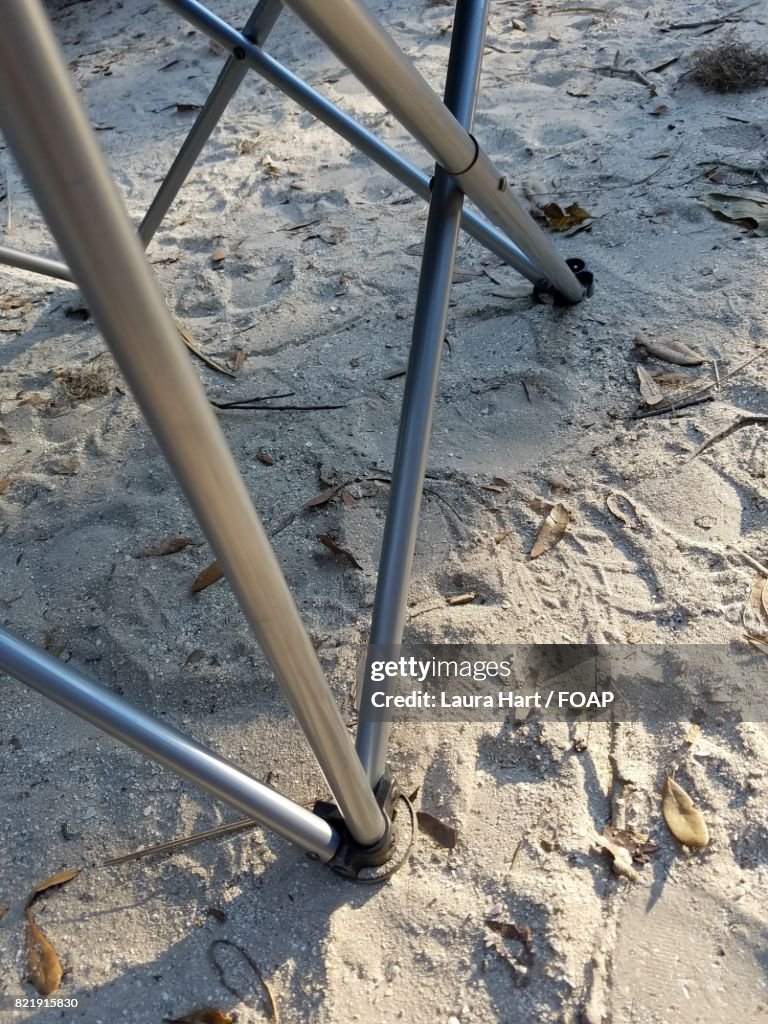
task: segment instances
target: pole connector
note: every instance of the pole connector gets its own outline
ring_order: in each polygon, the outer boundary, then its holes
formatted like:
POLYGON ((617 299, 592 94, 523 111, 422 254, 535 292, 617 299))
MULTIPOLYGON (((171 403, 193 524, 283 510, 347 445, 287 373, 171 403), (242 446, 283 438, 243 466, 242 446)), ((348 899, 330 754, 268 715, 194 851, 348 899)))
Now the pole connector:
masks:
MULTIPOLYGON (((535 303, 543 303, 545 298, 550 296, 554 305, 570 305, 574 303, 562 294, 549 280, 543 278, 534 284, 533 299, 535 303)), ((587 269, 586 261, 578 258, 568 258, 565 262, 585 289, 581 298, 588 298, 592 296, 594 289, 594 274, 587 269)))
POLYGON ((381 809, 386 825, 382 838, 371 846, 361 846, 352 836, 337 806, 329 801, 316 801, 312 812, 327 821, 340 833, 341 840, 334 856, 327 864, 334 872, 352 880, 369 883, 381 882, 389 878, 406 861, 415 837, 415 818, 410 801, 401 793, 388 767, 374 790, 374 794, 381 809), (411 820, 410 833, 407 837, 401 836, 399 827, 395 829, 395 820, 398 816, 398 805, 406 805, 411 820))

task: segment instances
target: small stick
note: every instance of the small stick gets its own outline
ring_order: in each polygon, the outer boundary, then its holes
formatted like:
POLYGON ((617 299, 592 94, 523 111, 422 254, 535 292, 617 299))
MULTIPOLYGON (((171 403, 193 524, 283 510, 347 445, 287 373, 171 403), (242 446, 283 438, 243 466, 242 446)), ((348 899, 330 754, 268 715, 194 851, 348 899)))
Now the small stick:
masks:
POLYGON ((727 428, 705 441, 693 455, 692 458, 696 458, 707 449, 716 443, 742 428, 757 425, 768 426, 768 416, 764 415, 751 415, 743 417, 732 424, 727 428))
POLYGON ((730 544, 726 545, 727 549, 738 555, 741 559, 761 573, 768 579, 768 568, 747 554, 738 549, 733 545, 730 544))
POLYGON ((141 849, 131 853, 105 861, 102 866, 115 866, 157 854, 174 851, 186 846, 246 829, 257 827, 260 823, 255 819, 244 819, 230 823, 202 832, 154 846, 141 849))
POLYGON ((698 403, 698 397, 706 394, 716 387, 732 377, 751 364, 768 353, 768 349, 761 349, 756 354, 737 366, 732 370, 723 375, 717 380, 691 393, 688 397, 661 407, 655 407, 654 409, 643 412, 636 412, 632 418, 642 418, 663 413, 698 403))

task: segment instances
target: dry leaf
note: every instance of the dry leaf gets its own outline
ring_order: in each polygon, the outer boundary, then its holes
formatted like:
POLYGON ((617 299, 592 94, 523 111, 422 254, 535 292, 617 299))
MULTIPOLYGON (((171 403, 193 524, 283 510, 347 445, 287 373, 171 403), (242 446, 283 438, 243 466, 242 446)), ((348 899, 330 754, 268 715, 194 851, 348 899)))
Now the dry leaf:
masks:
POLYGON ((0 426, 0 444, 9 444, 13 443, 9 433, 3 426, 0 426))
POLYGON ((26 908, 25 915, 27 923, 26 936, 28 979, 34 986, 40 995, 47 997, 59 988, 63 975, 62 967, 56 951, 53 946, 35 922, 30 909, 26 908))
POLYGON ((239 370, 247 359, 247 354, 243 348, 237 349, 237 350, 227 358, 226 364, 231 370, 235 372, 239 370))
POLYGON ((768 194, 750 192, 737 195, 718 193, 710 193, 700 198, 700 202, 718 216, 725 219, 739 224, 749 229, 759 236, 768 236, 768 194))
POLYGON ((637 881, 639 877, 632 864, 632 856, 626 846, 605 834, 596 837, 594 841, 598 848, 611 854, 612 860, 611 865, 614 873, 631 881, 637 881))
POLYGON ((764 614, 768 619, 768 580, 766 580, 762 588, 761 593, 761 599, 762 609, 764 614))
POLYGON ((501 921, 494 919, 486 919, 485 923, 488 928, 500 935, 505 939, 511 939, 526 944, 530 943, 532 939, 532 931, 529 926, 525 926, 521 929, 512 922, 501 921))
POLYGON ((687 745, 692 746, 697 740, 701 732, 701 726, 694 722, 688 729, 685 736, 684 741, 687 745))
POLYGON ((323 506, 333 499, 343 485, 339 484, 335 484, 308 501, 304 504, 303 508, 306 509, 314 508, 323 506))
POLYGON ((28 405, 34 407, 39 407, 47 404, 47 399, 43 396, 37 393, 32 393, 23 398, 19 402, 20 406, 28 405))
POLYGON ((49 467, 52 473, 59 475, 63 475, 67 476, 74 475, 79 471, 80 465, 79 458, 72 456, 51 463, 49 467))
POLYGON ((708 830, 702 814, 694 806, 693 800, 675 781, 667 776, 662 791, 662 810, 664 818, 672 834, 684 845, 697 849, 706 847, 709 841, 708 830))
POLYGON ((664 400, 664 396, 662 390, 644 367, 637 365, 636 370, 639 381, 639 385, 641 396, 647 406, 653 406, 664 400))
POLYGON ((345 488, 342 488, 340 496, 343 504, 348 507, 353 506, 357 504, 358 500, 350 491, 345 488))
POLYGON ((213 1007, 205 1007, 200 1009, 193 1011, 178 1018, 163 1018, 169 1024, 232 1024, 233 1018, 228 1014, 224 1013, 221 1009, 213 1007))
POLYGON ((448 849, 454 849, 457 843, 458 837, 457 829, 428 812, 419 809, 417 815, 419 829, 430 837, 439 845, 448 849))
POLYGON ((8 491, 14 481, 15 478, 11 477, 0 478, 0 495, 2 495, 8 491))
POLYGON ((339 546, 337 542, 328 534, 319 534, 315 536, 321 543, 335 554, 346 559, 357 569, 362 570, 363 566, 358 561, 354 555, 348 550, 339 546))
POLYGON ((765 590, 768 586, 768 581, 761 574, 754 579, 750 590, 749 601, 749 606, 756 614, 760 619, 764 613, 768 616, 768 595, 765 590))
POLYGON ((177 321, 176 326, 183 340, 191 352, 212 369, 231 377, 236 376, 233 372, 215 361, 206 355, 197 345, 186 327, 177 321))
POLYGON ((193 103, 185 102, 177 102, 175 105, 177 112, 191 112, 196 111, 201 109, 201 105, 193 103))
POLYGON ((462 594, 446 596, 445 600, 448 606, 459 606, 471 603, 477 598, 477 592, 467 592, 462 594))
POLYGON ((217 248, 211 255, 211 262, 215 264, 219 264, 226 258, 227 254, 225 250, 221 248, 217 248))
POLYGON ((258 461, 265 465, 270 466, 275 465, 275 459, 262 449, 259 449, 256 453, 256 457, 258 461))
POLYGON ((453 272, 452 281, 453 284, 464 283, 482 276, 482 271, 475 271, 456 267, 453 272))
POLYGON ((618 828, 609 824, 604 829, 602 834, 604 838, 617 845, 623 846, 630 853, 632 860, 645 864, 649 859, 649 855, 658 851, 657 843, 651 841, 648 834, 640 832, 632 828, 618 828))
POLYGON ((217 560, 215 560, 198 574, 191 586, 190 590, 191 594, 197 593, 216 583, 223 578, 223 573, 217 560))
POLYGON ((510 23, 512 29, 522 32, 526 32, 527 28, 524 22, 519 19, 513 18, 510 23))
POLYGON ((626 496, 614 493, 609 495, 606 499, 606 505, 609 510, 614 516, 631 529, 637 529, 640 525, 640 521, 636 510, 633 504, 626 496))
POLYGON ((510 484, 506 479, 499 477, 494 477, 491 484, 481 485, 481 488, 486 490, 500 493, 509 488, 510 484))
POLYGON ((665 336, 653 339, 639 332, 635 337, 634 341, 637 346, 643 348, 652 356, 677 365, 698 365, 707 361, 705 357, 695 350, 670 336, 665 336))
POLYGON ((64 884, 70 881, 79 875, 82 869, 67 869, 56 873, 40 882, 33 890, 28 905, 28 907, 37 896, 50 889, 64 884))
POLYGON ((662 104, 658 106, 653 110, 649 112, 651 116, 660 117, 664 114, 668 112, 669 108, 667 105, 662 104))
POLYGON ((551 549, 561 541, 564 537, 572 515, 561 503, 556 503, 542 523, 530 553, 530 559, 538 557, 551 549))
POLYGON ((398 378, 406 375, 406 367, 401 367, 387 373, 383 378, 385 380, 390 380, 398 378))
POLYGON ((513 531, 513 528, 508 528, 497 533, 494 538, 495 544, 498 545, 502 543, 513 531))
POLYGON ((591 214, 574 202, 563 210, 557 203, 551 202, 540 208, 546 219, 547 227, 554 231, 560 232, 565 231, 581 223, 591 219, 591 214))
POLYGON ((180 552, 189 546, 193 544, 192 540, 186 537, 174 536, 162 541, 155 545, 151 545, 140 552, 134 557, 139 558, 149 558, 162 557, 180 552))

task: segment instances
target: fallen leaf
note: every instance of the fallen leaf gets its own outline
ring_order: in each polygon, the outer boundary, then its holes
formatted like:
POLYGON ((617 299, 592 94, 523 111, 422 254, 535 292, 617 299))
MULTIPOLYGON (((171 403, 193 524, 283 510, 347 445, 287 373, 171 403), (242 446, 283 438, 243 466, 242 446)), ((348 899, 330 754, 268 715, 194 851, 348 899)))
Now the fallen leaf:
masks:
POLYGON ((270 466, 275 465, 275 459, 262 449, 259 449, 256 453, 256 457, 258 461, 265 465, 270 466))
POLYGON ((604 829, 602 834, 604 838, 617 845, 622 846, 629 852, 632 860, 645 864, 649 859, 649 855, 658 851, 658 845, 650 839, 649 835, 638 831, 632 828, 618 828, 609 824, 604 829))
POLYGON ((47 997, 59 988, 63 975, 61 963, 55 949, 34 920, 31 911, 27 907, 25 914, 27 923, 26 934, 28 980, 32 983, 40 995, 47 997))
POLYGON ((475 271, 456 267, 453 272, 452 282, 453 284, 464 283, 482 276, 482 271, 475 271))
POLYGON ((9 444, 13 443, 9 433, 3 426, 0 426, 0 444, 9 444))
POLYGON ((664 114, 668 112, 669 108, 667 105, 661 104, 653 110, 649 112, 651 116, 660 117, 664 114))
POLYGON ((512 922, 501 921, 494 919, 485 919, 485 925, 505 939, 511 939, 526 944, 530 943, 532 939, 532 931, 530 927, 526 925, 521 929, 512 922))
POLYGON ((430 837, 439 845, 448 849, 454 849, 457 843, 458 837, 457 829, 427 811, 419 810, 417 814, 419 829, 430 837))
POLYGON ((511 28, 521 32, 526 32, 527 28, 525 24, 522 20, 513 18, 511 21, 511 28))
POLYGON ((592 215, 575 203, 571 204, 563 210, 557 203, 551 202, 540 208, 546 219, 547 227, 554 231, 562 232, 590 219, 592 215))
POLYGON ((193 582, 190 589, 191 594, 197 593, 205 589, 214 584, 224 577, 217 559, 200 572, 193 582))
POLYGON ((19 406, 29 405, 33 407, 39 407, 47 404, 47 399, 43 396, 37 393, 33 393, 19 400, 19 406))
POLYGON ((606 499, 606 505, 609 510, 614 516, 631 529, 637 529, 640 525, 640 521, 635 508, 631 501, 624 495, 614 493, 609 495, 606 499))
POLYGON ((340 496, 343 504, 349 507, 356 505, 359 500, 353 496, 349 490, 342 488, 340 496))
POLYGON ((341 547, 329 534, 319 534, 315 536, 323 545, 335 554, 349 561, 357 569, 362 570, 363 567, 352 553, 346 549, 341 547))
POLYGON ((499 532, 495 535, 494 540, 496 545, 500 544, 513 532, 513 528, 509 528, 499 532))
POLYGON ((333 499, 343 485, 338 484, 329 487, 316 496, 305 503, 303 507, 305 509, 315 508, 323 506, 333 499))
POLYGON ((596 836, 594 842, 597 847, 611 854, 612 860, 611 865, 614 873, 631 881, 637 881, 639 877, 632 864, 632 856, 629 850, 622 844, 615 841, 604 833, 602 836, 596 836))
POLYGON ((193 103, 185 102, 177 102, 175 105, 177 112, 191 112, 196 111, 201 109, 201 105, 193 103))
POLYGON ((721 193, 710 193, 700 198, 699 202, 720 217, 739 224, 749 229, 759 236, 768 236, 768 195, 750 192, 737 195, 721 193))
POLYGON ((564 537, 572 515, 561 503, 556 503, 542 523, 530 553, 530 559, 536 558, 550 550, 560 542, 564 537))
POLYGON ((281 176, 281 169, 273 160, 270 155, 266 154, 261 161, 261 166, 265 173, 265 176, 275 179, 281 176))
POLYGON ((215 264, 219 264, 226 258, 227 254, 225 250, 221 248, 217 248, 211 255, 211 262, 215 264))
POLYGON ((446 603, 449 606, 460 606, 474 602, 477 597, 477 592, 467 592, 456 595, 450 595, 445 597, 446 603))
POLYGON ((390 380, 398 378, 406 375, 406 367, 401 367, 387 373, 384 377, 383 380, 390 380))
POLYGON ((635 345, 643 348, 652 356, 677 365, 698 365, 707 361, 705 357, 692 348, 670 336, 664 336, 653 339, 639 332, 634 339, 635 345))
POLYGON ((509 488, 510 485, 508 481, 503 478, 498 477, 494 477, 491 484, 480 485, 482 489, 498 493, 500 493, 509 488))
POLYGON ((684 741, 687 745, 692 746, 697 740, 701 732, 701 726, 694 722, 688 729, 685 736, 684 741))
POLYGON ((233 372, 215 361, 209 357, 199 348, 186 327, 177 321, 176 326, 183 340, 191 352, 212 369, 231 377, 236 376, 233 372))
POLYGON ((227 358, 226 364, 232 371, 237 372, 243 365, 247 358, 247 354, 243 348, 237 350, 227 358))
POLYGON ((768 617, 768 579, 765 581, 761 591, 761 599, 762 609, 767 619, 768 617))
POLYGON ((162 557, 180 552, 194 543, 190 538, 179 536, 174 536, 162 541, 155 545, 151 545, 144 549, 135 556, 137 559, 162 557))
POLYGON ((637 365, 636 370, 639 381, 639 387, 642 398, 647 406, 653 406, 664 400, 664 396, 661 389, 644 367, 637 365))
POLYGON ((205 1007, 186 1014, 184 1016, 176 1018, 162 1018, 169 1024, 232 1024, 233 1018, 218 1008, 210 1007, 205 1007))
POLYGON ((79 471, 80 465, 79 459, 73 456, 52 462, 49 467, 52 473, 59 475, 69 476, 74 475, 79 471))
POLYGON ((679 387, 686 384, 695 382, 699 378, 692 378, 687 374, 676 372, 656 372, 651 375, 654 381, 658 384, 673 387, 679 387))
POLYGON ((0 478, 0 496, 7 492, 13 483, 15 478, 11 477, 0 478))
POLYGON ((64 884, 72 880, 80 874, 82 869, 67 869, 56 873, 43 880, 33 890, 28 905, 28 907, 37 896, 50 889, 64 884))
POLYGON ((706 847, 709 841, 708 830, 702 814, 694 806, 693 800, 675 781, 667 776, 662 791, 662 813, 671 832, 683 845, 698 849, 706 847))

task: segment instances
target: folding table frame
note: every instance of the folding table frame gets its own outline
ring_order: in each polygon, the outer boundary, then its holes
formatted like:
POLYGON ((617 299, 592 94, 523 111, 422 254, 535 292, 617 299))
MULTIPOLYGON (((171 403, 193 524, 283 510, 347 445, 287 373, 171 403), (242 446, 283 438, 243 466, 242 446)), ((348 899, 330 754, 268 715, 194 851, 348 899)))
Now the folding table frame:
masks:
POLYGON ((384 870, 398 847, 394 823, 402 797, 385 764, 389 724, 372 713, 370 672, 365 675, 356 747, 352 742, 268 540, 211 407, 185 351, 144 252, 221 115, 249 69, 256 71, 430 203, 424 252, 368 651, 395 648, 401 641, 459 226, 534 283, 537 297, 548 292, 556 302, 577 303, 591 291, 591 276, 580 260, 563 260, 509 191, 505 178, 471 135, 490 0, 457 0, 443 103, 360 0, 288 0, 284 1, 433 156, 437 167, 431 181, 261 49, 281 10, 280 0, 260 0, 241 34, 194 0, 163 1, 231 54, 137 233, 133 229, 79 101, 40 0, 5 0, 0 47, 0 126, 67 263, 0 249, 0 262, 77 283, 196 516, 321 767, 335 803, 318 802, 312 812, 281 795, 216 754, 20 638, 0 629, 0 668, 130 746, 134 747, 347 876, 369 879, 384 870), (462 209, 466 193, 492 223, 462 209))

